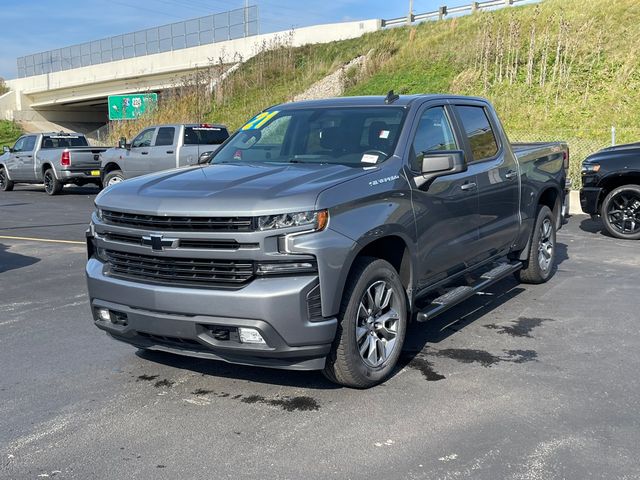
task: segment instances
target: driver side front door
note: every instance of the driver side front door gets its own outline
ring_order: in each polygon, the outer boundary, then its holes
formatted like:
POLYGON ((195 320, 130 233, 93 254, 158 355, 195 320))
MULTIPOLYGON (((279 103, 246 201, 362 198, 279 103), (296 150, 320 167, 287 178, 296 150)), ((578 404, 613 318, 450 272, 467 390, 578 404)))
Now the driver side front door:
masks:
POLYGON ((141 175, 149 172, 149 155, 151 147, 157 128, 149 128, 141 132, 131 143, 131 147, 125 154, 122 167, 125 178, 129 178, 141 175))
POLYGON ((456 135, 452 121, 453 116, 448 106, 438 105, 424 108, 420 114, 409 155, 409 175, 412 185, 412 196, 417 232, 418 271, 416 276, 418 291, 465 269, 475 256, 479 235, 478 223, 479 209, 476 172, 471 168, 465 172, 439 177, 425 184, 421 169, 420 161, 422 154, 427 157, 429 152, 463 151, 463 144, 456 135))

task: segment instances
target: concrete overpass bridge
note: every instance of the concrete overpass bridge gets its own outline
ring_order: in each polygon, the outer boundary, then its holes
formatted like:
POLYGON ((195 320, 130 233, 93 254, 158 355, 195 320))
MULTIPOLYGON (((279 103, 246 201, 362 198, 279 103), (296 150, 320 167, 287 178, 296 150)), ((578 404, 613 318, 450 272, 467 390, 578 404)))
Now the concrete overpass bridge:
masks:
POLYGON ((9 92, 0 97, 0 118, 35 125, 46 130, 56 127, 88 132, 108 122, 107 96, 143 92, 161 92, 176 85, 180 78, 209 67, 212 63, 228 65, 247 60, 260 51, 264 45, 271 46, 286 43, 296 46, 354 38, 382 27, 380 19, 311 26, 290 31, 248 36, 123 59, 32 75, 6 81, 9 92))

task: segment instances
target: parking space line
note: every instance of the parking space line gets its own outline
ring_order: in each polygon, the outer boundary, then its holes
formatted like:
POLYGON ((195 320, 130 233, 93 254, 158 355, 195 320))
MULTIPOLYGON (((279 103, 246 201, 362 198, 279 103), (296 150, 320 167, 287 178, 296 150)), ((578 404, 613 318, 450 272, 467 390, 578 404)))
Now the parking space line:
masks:
POLYGON ((0 239, 20 240, 31 241, 50 243, 57 243, 72 244, 85 245, 85 242, 80 241, 64 240, 51 239, 41 238, 26 237, 16 236, 6 236, 0 235, 0 239))

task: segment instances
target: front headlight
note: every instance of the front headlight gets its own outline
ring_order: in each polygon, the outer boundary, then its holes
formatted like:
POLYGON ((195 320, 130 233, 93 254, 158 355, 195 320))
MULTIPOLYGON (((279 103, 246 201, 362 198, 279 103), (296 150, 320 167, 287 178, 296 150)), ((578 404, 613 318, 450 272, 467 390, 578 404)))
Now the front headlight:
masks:
POLYGON ((103 221, 102 209, 98 207, 96 207, 96 217, 101 221, 103 221))
POLYGON ((600 169, 600 164, 595 163, 593 164, 583 164, 582 167, 581 172, 583 175, 597 173, 600 169))
POLYGON ((328 222, 328 210, 321 210, 319 211, 311 211, 262 216, 258 217, 258 227, 260 231, 268 230, 304 226, 309 226, 311 230, 318 231, 323 230, 326 226, 328 222))

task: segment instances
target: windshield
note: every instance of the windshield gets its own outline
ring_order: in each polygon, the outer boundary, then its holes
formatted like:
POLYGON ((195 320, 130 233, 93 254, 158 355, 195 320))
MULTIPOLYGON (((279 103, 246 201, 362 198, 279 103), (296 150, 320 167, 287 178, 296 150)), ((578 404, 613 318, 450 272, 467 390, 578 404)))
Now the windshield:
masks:
POLYGON ((88 146, 87 140, 84 136, 62 135, 43 135, 41 149, 56 148, 81 147, 88 146))
POLYGON ((212 163, 272 162, 277 163, 326 163, 356 166, 370 166, 386 160, 394 151, 404 118, 404 109, 400 107, 353 107, 351 108, 315 108, 266 111, 255 117, 237 132, 213 157, 212 163))

